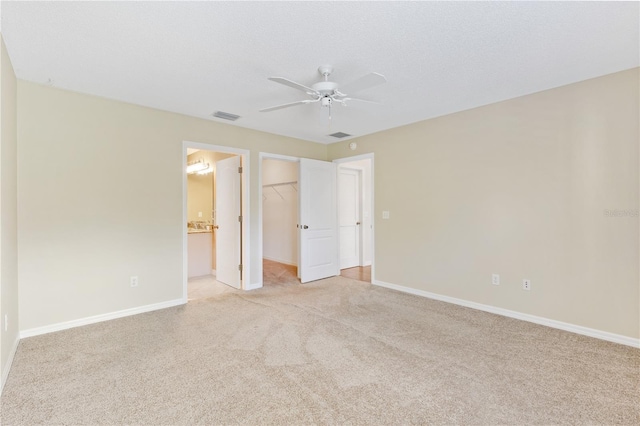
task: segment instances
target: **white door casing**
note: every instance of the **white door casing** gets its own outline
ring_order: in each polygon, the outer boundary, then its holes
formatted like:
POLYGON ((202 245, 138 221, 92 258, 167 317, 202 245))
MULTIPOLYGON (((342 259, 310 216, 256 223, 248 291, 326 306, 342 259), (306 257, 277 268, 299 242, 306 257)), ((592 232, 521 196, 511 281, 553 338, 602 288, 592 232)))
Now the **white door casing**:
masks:
POLYGON ((360 261, 361 255, 360 251, 361 215, 361 198, 360 194, 361 180, 361 173, 359 170, 340 167, 338 174, 338 210, 340 253, 340 269, 350 268, 360 265, 360 261))
POLYGON ((216 280, 239 289, 241 285, 241 274, 239 268, 241 261, 241 223, 239 219, 241 215, 241 175, 239 171, 241 164, 241 156, 236 156, 216 161, 216 174, 215 178, 216 196, 215 200, 216 236, 216 280))
POLYGON ((339 275, 338 247, 336 179, 337 175, 335 163, 301 158, 300 162, 299 175, 299 210, 300 260, 299 264, 300 278, 302 283, 337 275, 339 275))

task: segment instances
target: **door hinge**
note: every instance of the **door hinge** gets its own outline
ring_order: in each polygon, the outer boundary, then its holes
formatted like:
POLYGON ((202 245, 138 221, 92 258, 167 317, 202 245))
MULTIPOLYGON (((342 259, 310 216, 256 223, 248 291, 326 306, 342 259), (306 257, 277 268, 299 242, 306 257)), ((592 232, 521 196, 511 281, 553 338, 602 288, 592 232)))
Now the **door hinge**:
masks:
POLYGON ((238 217, 238 221, 241 222, 243 221, 243 216, 242 215, 238 217))
POLYGON ((243 171, 243 169, 240 165, 240 167, 238 167, 238 173, 240 173, 240 175, 243 171))
POLYGON ((239 266, 239 271, 242 272, 243 266, 241 263, 239 266))

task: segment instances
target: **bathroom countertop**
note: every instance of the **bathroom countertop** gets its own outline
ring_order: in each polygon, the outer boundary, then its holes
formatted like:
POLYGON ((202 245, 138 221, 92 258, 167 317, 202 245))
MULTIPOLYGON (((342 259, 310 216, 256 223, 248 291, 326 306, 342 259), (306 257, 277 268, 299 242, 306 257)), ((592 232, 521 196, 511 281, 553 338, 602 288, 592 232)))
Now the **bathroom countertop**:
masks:
POLYGON ((200 229, 188 229, 188 234, 197 234, 212 233, 212 230, 200 229))

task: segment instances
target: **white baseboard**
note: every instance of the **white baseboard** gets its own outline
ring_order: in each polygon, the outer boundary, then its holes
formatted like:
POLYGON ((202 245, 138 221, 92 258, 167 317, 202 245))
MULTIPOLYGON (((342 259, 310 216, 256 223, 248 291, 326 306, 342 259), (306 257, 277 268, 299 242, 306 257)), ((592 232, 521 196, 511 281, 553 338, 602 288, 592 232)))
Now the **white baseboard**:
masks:
POLYGON ((295 261, 285 260, 274 258, 266 256, 263 255, 263 259, 264 259, 280 263, 292 266, 297 266, 297 264, 295 261))
POLYGON ((516 319, 530 322, 578 334, 596 338, 637 348, 640 348, 640 339, 630 337, 585 327, 533 315, 518 312, 451 297, 412 288, 389 283, 378 280, 372 280, 372 284, 419 296, 454 304, 479 310, 516 319))
POLYGON ((54 324, 20 331, 20 339, 49 333, 68 329, 91 324, 129 316, 185 304, 186 300, 183 298, 168 301, 124 310, 83 318, 54 324))
POLYGON ((7 362, 2 369, 2 374, 0 378, 0 395, 1 395, 9 375, 13 360, 17 350, 19 344, 20 338, 18 335, 16 338, 10 352, 7 362))

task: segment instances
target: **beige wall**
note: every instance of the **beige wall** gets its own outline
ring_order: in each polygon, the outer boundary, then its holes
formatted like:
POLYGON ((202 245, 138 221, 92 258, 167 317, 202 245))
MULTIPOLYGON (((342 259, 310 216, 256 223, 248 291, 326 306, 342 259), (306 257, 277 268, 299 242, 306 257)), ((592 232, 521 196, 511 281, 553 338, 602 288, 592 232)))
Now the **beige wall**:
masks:
POLYGON ((17 105, 16 78, 2 38, 0 35, 0 325, 0 371, 2 379, 1 388, 8 373, 10 357, 18 339, 19 320, 17 250, 17 126, 16 111, 17 105), (8 320, 8 328, 5 332, 5 315, 8 320))
POLYGON ((295 161, 290 161, 278 159, 264 158, 262 164, 262 185, 269 185, 290 182, 298 182, 299 163, 295 161))
POLYGON ((330 159, 375 152, 375 278, 382 281, 636 338, 640 337, 639 252, 638 243, 639 169, 639 70, 634 69, 362 137, 355 152, 348 150, 349 141, 330 145, 327 154, 330 159), (631 217, 607 217, 604 210, 630 211, 631 217), (522 291, 521 279, 531 279, 532 291, 522 291), (491 273, 500 273, 501 286, 491 285, 491 273), (381 220, 381 211, 390 210, 390 220, 381 220))
POLYGON ((19 81, 18 86, 18 182, 20 305, 20 329, 25 330, 105 313, 182 298, 182 245, 185 226, 182 215, 182 141, 188 141, 241 148, 250 150, 250 269, 252 282, 259 281, 258 232, 258 151, 320 159, 326 159, 326 146, 214 122, 19 81), (128 279, 133 275, 139 276, 139 287, 131 289, 128 279))
POLYGON ((205 175, 192 174, 187 176, 187 221, 202 221, 212 223, 213 205, 213 172, 205 175))
POLYGON ((182 295, 182 140, 250 149, 251 283, 258 282, 258 151, 325 160, 375 152, 376 277, 378 280, 632 337, 640 338, 638 217, 606 217, 604 210, 638 210, 639 177, 638 172, 638 70, 635 69, 359 138, 356 152, 347 149, 348 142, 326 146, 18 81, 18 182, 20 305, 20 329, 28 329, 149 304, 179 299, 182 295), (520 289, 523 277, 533 280, 530 293, 520 289), (140 287, 131 290, 128 276, 139 275, 140 287), (491 286, 491 273, 501 274, 501 286, 491 286), (382 209, 392 212, 389 220, 380 219, 382 209))
POLYGON ((219 152, 205 150, 201 150, 188 156, 187 161, 188 163, 197 161, 202 159, 205 163, 209 163, 213 168, 215 172, 205 175, 191 174, 187 176, 188 193, 187 194, 187 215, 188 221, 212 221, 212 213, 213 211, 215 187, 214 188, 216 162, 220 160, 234 156, 234 154, 227 154, 219 152), (202 212, 202 218, 198 217, 198 212, 202 212))

